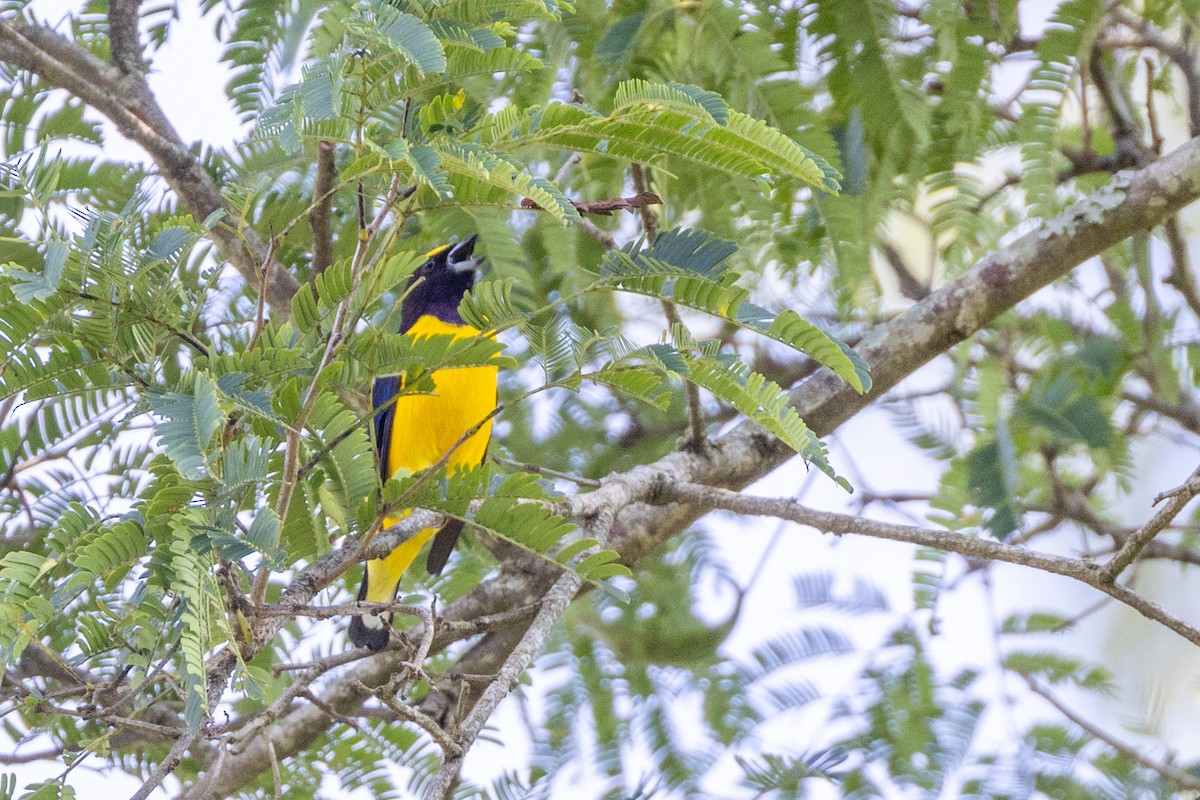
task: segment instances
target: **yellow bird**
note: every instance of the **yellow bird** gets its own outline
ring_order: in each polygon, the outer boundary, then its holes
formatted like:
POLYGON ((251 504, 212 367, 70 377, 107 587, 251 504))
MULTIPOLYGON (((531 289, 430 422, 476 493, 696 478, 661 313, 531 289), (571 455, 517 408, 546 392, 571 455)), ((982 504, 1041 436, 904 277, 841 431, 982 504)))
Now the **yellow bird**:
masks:
MULTIPOLYGON (((382 476, 385 481, 398 470, 419 471, 433 465, 452 449, 447 466, 478 466, 484 458, 492 430, 490 419, 459 445, 464 434, 482 422, 497 406, 497 368, 487 366, 435 371, 431 374, 435 387, 431 394, 398 394, 403 384, 403 376, 381 377, 374 382, 372 394, 375 440, 382 476)), ((456 337, 475 337, 480 331, 464 323, 457 309, 464 295, 473 288, 480 259, 473 256, 477 235, 464 241, 432 250, 411 278, 401 308, 401 333, 424 335, 450 334, 456 337)), ((433 538, 427 561, 429 574, 439 574, 447 562, 463 526, 459 520, 449 520, 439 529, 427 528, 392 551, 386 558, 368 561, 357 599, 370 602, 390 602, 395 598, 400 579, 426 542, 433 538)), ((377 652, 389 641, 390 621, 380 615, 363 615, 352 618, 348 631, 351 642, 377 652)), ((409 514, 407 510, 397 517, 384 520, 387 528, 409 514)))

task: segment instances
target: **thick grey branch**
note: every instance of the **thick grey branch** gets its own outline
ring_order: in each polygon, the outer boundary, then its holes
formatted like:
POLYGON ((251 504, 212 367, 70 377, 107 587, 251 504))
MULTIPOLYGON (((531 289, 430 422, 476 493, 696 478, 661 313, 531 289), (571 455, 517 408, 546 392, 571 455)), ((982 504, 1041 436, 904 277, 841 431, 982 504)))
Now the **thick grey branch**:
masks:
MULTIPOLYGON (((870 366, 874 388, 866 395, 859 395, 827 369, 820 369, 790 392, 791 403, 817 435, 826 436, 923 365, 976 332, 1022 300, 1068 273, 1072 268, 1134 234, 1149 231, 1200 197, 1200 139, 1193 140, 1142 170, 1115 175, 1115 189, 1101 190, 982 260, 959 279, 932 293, 905 313, 869 331, 855 348, 870 366)), ((743 422, 717 441, 708 454, 674 453, 609 482, 600 491, 581 497, 587 507, 606 505, 606 490, 626 495, 628 484, 679 480, 740 490, 795 456, 794 452, 750 422, 743 422)), ((702 511, 685 503, 658 508, 635 505, 624 509, 619 520, 623 536, 616 542, 630 560, 656 547, 695 520, 702 511)))
MULTIPOLYGON (((827 435, 920 367, 992 322, 997 316, 1083 262, 1133 234, 1148 231, 1200 196, 1200 141, 1192 140, 1175 152, 1130 175, 1117 176, 1118 189, 1099 192, 984 259, 955 282, 932 293, 907 312, 869 332, 856 348, 871 366, 874 389, 861 397, 826 369, 819 370, 790 392, 791 402, 819 435, 827 435)), ((609 541, 629 564, 657 548, 711 508, 711 504, 690 500, 662 505, 672 484, 689 483, 738 490, 781 465, 795 454, 751 423, 742 423, 701 453, 680 452, 604 480, 597 490, 570 498, 561 509, 580 519, 619 515, 609 541)), ((445 611, 447 616, 463 619, 528 604, 546 590, 553 578, 522 563, 508 564, 498 577, 479 586, 445 611)), ((398 654, 386 653, 369 659, 327 688, 322 701, 344 714, 366 699, 354 684, 377 685, 402 664, 398 654)), ((301 751, 323 732, 330 718, 315 705, 302 707, 272 727, 270 737, 281 756, 301 751)), ((458 662, 463 672, 488 673, 505 661, 522 640, 520 631, 508 627, 486 637, 458 662)), ((266 744, 256 744, 239 754, 229 756, 218 782, 217 796, 227 795, 271 767, 266 744)), ((1103 591, 1200 644, 1200 633, 1122 586, 1107 583, 1103 591)), ((303 604, 330 579, 331 572, 308 570, 288 590, 303 604)), ((1060 567, 1059 561, 1028 564, 1037 568, 1060 567)), ((277 626, 282 618, 259 620, 277 626)))
MULTIPOLYGON (((31 25, 12 17, 0 20, 0 60, 28 70, 50 84, 65 89, 110 119, 122 134, 145 149, 188 211, 198 220, 205 220, 216 212, 229 212, 214 180, 173 129, 140 73, 126 72, 98 58, 48 27, 31 25)), ((222 220, 211 229, 210 236, 251 286, 260 287, 277 317, 290 316, 290 301, 298 286, 296 280, 273 258, 268 265, 267 248, 253 230, 238 226, 234 220, 222 220)))

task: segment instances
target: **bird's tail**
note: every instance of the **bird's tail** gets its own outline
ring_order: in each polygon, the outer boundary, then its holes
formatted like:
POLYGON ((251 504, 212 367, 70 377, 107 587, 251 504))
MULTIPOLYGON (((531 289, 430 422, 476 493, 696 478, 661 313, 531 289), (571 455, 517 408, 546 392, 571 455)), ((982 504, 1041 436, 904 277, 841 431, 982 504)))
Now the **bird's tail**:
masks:
MULTIPOLYGON (((390 614, 386 619, 383 615, 373 614, 365 614, 352 617, 349 623, 348 632, 350 641, 357 647, 365 647, 374 652, 381 651, 388 644, 390 633, 390 614)), ((362 601, 367 598, 369 582, 368 570, 364 570, 363 580, 358 595, 358 600, 362 601)))
MULTIPOLYGON (((394 601, 401 577, 415 559, 422 547, 438 529, 429 527, 401 544, 385 558, 368 561, 365 566, 363 580, 358 596, 358 601, 379 602, 389 602, 394 601)), ((364 614, 352 617, 348 630, 349 638, 355 646, 366 647, 373 652, 381 651, 389 642, 391 614, 364 614)), ((386 525, 394 524, 395 520, 387 520, 386 525)))

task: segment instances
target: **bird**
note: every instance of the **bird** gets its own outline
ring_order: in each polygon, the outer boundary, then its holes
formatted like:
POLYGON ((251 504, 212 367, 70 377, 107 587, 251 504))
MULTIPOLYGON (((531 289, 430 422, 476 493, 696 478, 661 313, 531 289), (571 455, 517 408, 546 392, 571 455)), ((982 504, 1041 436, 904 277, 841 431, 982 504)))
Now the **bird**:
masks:
MULTIPOLYGON (((404 376, 381 376, 373 382, 372 397, 374 439, 382 480, 387 481, 398 469, 415 472, 432 466, 453 448, 446 465, 450 468, 481 465, 491 438, 491 415, 497 402, 497 368, 492 365, 433 371, 434 388, 431 393, 400 394, 404 376), (478 429, 458 445, 463 436, 478 425, 478 429)), ((477 234, 462 241, 432 249, 410 278, 401 305, 400 332, 418 336, 446 334, 461 338, 478 336, 482 332, 463 321, 458 309, 464 295, 473 288, 481 258, 474 255, 477 234)), ((386 558, 367 561, 357 600, 372 602, 391 602, 395 598, 400 579, 428 540, 433 539, 425 565, 432 576, 442 573, 463 527, 462 521, 451 519, 439 528, 426 528, 394 549, 386 558)), ((391 621, 376 613, 352 617, 348 632, 352 644, 376 652, 388 645, 391 621)), ((383 520, 385 529, 409 514, 407 509, 395 517, 383 520)))

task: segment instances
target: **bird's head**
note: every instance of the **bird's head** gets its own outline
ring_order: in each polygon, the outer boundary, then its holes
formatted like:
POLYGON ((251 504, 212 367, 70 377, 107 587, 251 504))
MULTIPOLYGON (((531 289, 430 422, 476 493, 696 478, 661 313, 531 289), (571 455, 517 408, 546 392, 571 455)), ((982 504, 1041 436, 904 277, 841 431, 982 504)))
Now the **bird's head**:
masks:
POLYGON ((406 332, 421 316, 430 315, 449 323, 461 323, 458 307, 464 295, 473 288, 481 258, 474 255, 474 249, 478 236, 474 235, 460 242, 436 248, 428 253, 425 260, 413 274, 408 283, 407 292, 402 304, 402 323, 401 332, 406 332))

